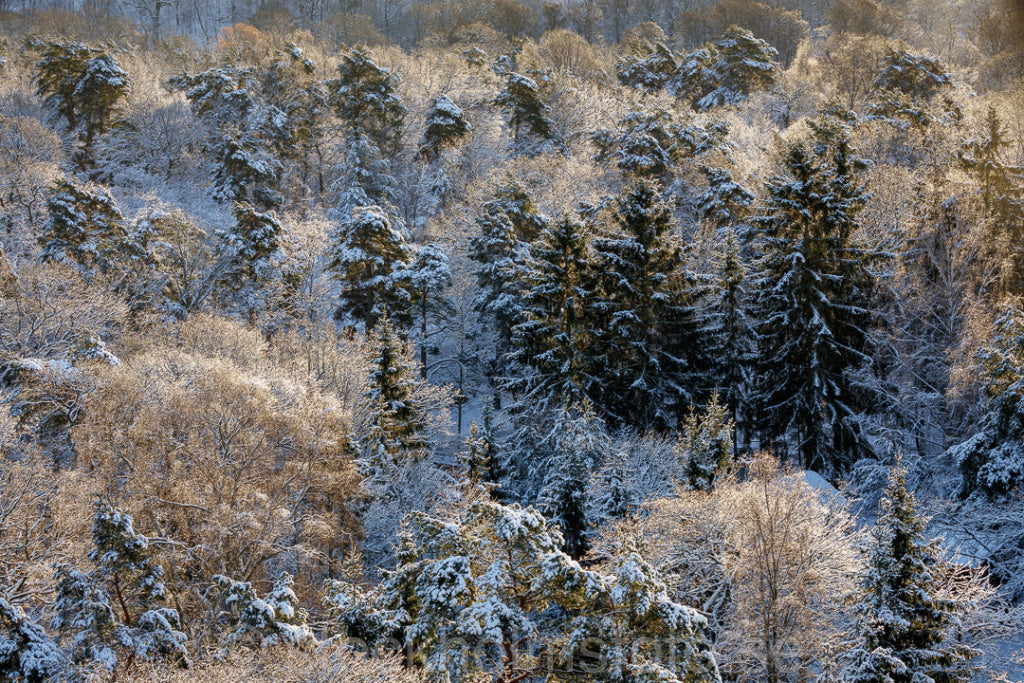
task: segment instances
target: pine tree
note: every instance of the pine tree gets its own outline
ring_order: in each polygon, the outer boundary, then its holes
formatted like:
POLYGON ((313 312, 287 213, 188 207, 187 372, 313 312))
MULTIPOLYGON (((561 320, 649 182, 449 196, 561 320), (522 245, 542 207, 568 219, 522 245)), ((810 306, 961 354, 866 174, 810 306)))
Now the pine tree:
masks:
POLYGON ((584 569, 561 550, 563 539, 535 509, 479 501, 461 511, 457 520, 441 520, 419 512, 412 513, 402 543, 398 568, 386 577, 381 592, 386 607, 384 620, 374 614, 375 620, 390 623, 431 675, 441 680, 475 681, 483 674, 499 683, 548 678, 579 681, 609 680, 720 683, 721 679, 707 639, 707 620, 696 611, 672 601, 664 581, 634 548, 616 555, 612 572, 602 573, 584 569), (592 666, 595 656, 609 666, 592 666))
POLYGON ((707 179, 708 187, 697 199, 697 206, 702 215, 720 229, 732 228, 740 232, 741 237, 750 230, 745 229, 744 222, 755 199, 753 193, 735 181, 728 170, 703 166, 701 170, 707 179))
POLYGON ((327 145, 331 131, 329 94, 325 83, 318 78, 318 65, 297 46, 289 44, 278 59, 261 76, 261 89, 272 110, 281 112, 283 120, 272 142, 279 157, 298 165, 303 184, 312 190, 316 197, 322 197, 327 189, 324 170, 326 165, 327 145))
POLYGON ((711 402, 703 412, 698 412, 691 406, 690 414, 683 425, 676 448, 677 454, 687 478, 687 483, 692 490, 712 490, 718 476, 729 468, 733 454, 733 426, 728 419, 726 407, 718 401, 718 396, 714 395, 711 402))
POLYGON ((1007 163, 1004 159, 1004 151, 1010 145, 1008 135, 994 107, 989 106, 982 134, 964 144, 961 154, 961 164, 978 178, 984 212, 989 221, 992 249, 1002 266, 1000 276, 1004 288, 1015 293, 1024 291, 1024 271, 1021 266, 1024 251, 1021 247, 1021 242, 1024 237, 1024 200, 1021 195, 1024 184, 1024 168, 1007 163))
POLYGON ((494 433, 493 422, 493 413, 489 404, 485 402, 483 408, 482 420, 479 425, 475 420, 471 423, 469 435, 465 442, 466 453, 465 460, 467 471, 470 481, 474 483, 487 482, 497 483, 496 458, 498 449, 494 433))
POLYGON ((724 151, 728 126, 719 122, 714 122, 706 127, 688 120, 677 121, 665 110, 657 109, 649 112, 633 111, 619 123, 617 130, 601 129, 593 133, 591 137, 598 149, 597 161, 614 159, 619 169, 627 176, 637 178, 645 177, 668 182, 672 170, 683 160, 699 157, 714 150, 724 151))
POLYGON ((338 243, 330 266, 342 285, 342 301, 335 314, 337 319, 363 324, 368 329, 374 327, 383 316, 390 315, 395 321, 403 324, 409 319, 411 302, 409 293, 396 278, 396 274, 406 267, 412 255, 403 235, 393 227, 387 214, 378 206, 367 206, 354 209, 352 216, 342 224, 338 243))
POLYGON ((667 47, 660 42, 653 45, 642 43, 635 47, 632 54, 625 57, 616 64, 618 81, 624 85, 654 93, 661 90, 675 77, 680 67, 677 56, 667 47))
POLYGON ((549 116, 550 107, 542 101, 536 81, 521 74, 509 72, 505 89, 495 98, 494 103, 505 110, 509 116, 509 126, 514 130, 513 152, 532 156, 548 150, 559 144, 549 116))
POLYGON ((37 64, 34 78, 37 88, 37 92, 54 112, 64 120, 68 129, 73 131, 78 129, 80 100, 76 97, 76 89, 89 61, 101 53, 97 50, 78 43, 67 43, 49 42, 45 47, 37 64))
POLYGON ((387 210, 390 218, 396 213, 389 203, 396 180, 389 173, 390 165, 369 137, 360 131, 351 135, 346 145, 344 163, 338 166, 340 173, 332 188, 336 195, 334 212, 339 219, 346 220, 351 217, 357 207, 378 206, 387 210))
POLYGON ((756 305, 760 318, 757 378, 759 410, 758 420, 765 446, 771 441, 782 454, 786 450, 785 436, 793 435, 801 467, 837 475, 848 469, 862 446, 851 417, 872 405, 872 389, 854 374, 870 365, 871 329, 876 317, 869 307, 874 282, 867 266, 879 256, 854 242, 857 214, 864 198, 854 176, 858 162, 851 152, 842 126, 818 131, 822 138, 813 154, 802 144, 792 145, 786 160, 787 175, 773 177, 768 184, 769 197, 756 223, 764 235, 756 305))
POLYGON ((619 450, 607 461, 598 473, 600 487, 593 501, 595 512, 595 526, 622 519, 635 512, 640 502, 632 486, 632 473, 629 468, 625 452, 619 450))
POLYGON ((122 246, 126 238, 122 215, 108 191, 100 186, 93 189, 70 180, 61 179, 55 182, 50 192, 47 202, 49 216, 39 241, 43 249, 42 254, 43 261, 64 262, 72 261, 87 267, 97 267, 101 270, 106 270, 115 254, 122 246))
POLYGON ((603 331, 595 345, 597 370, 606 379, 595 405, 616 425, 665 428, 673 426, 684 407, 693 397, 693 388, 697 387, 704 341, 698 331, 691 301, 691 283, 683 268, 681 247, 671 236, 672 217, 668 207, 659 200, 656 186, 640 181, 618 199, 614 218, 622 234, 594 240, 598 271, 602 274, 601 295, 595 302, 598 329, 603 331))
POLYGON ((711 364, 710 377, 734 424, 734 428, 747 427, 746 421, 749 417, 749 376, 753 368, 755 343, 754 324, 749 314, 751 304, 746 286, 747 268, 740 256, 739 246, 733 232, 729 230, 726 235, 712 292, 704 331, 709 337, 711 364))
POLYGON ((748 30, 733 25, 714 44, 700 49, 681 59, 676 75, 667 85, 670 92, 680 98, 687 99, 695 110, 704 111, 717 107, 742 103, 753 92, 766 89, 773 84, 778 67, 776 50, 764 41, 757 38, 748 30))
POLYGON ((88 573, 66 566, 58 567, 54 626, 59 630, 72 632, 72 656, 75 662, 92 662, 113 673, 120 666, 130 670, 136 661, 164 659, 185 667, 188 663, 178 612, 162 605, 168 597, 162 579, 162 568, 153 561, 147 538, 136 533, 130 516, 101 501, 96 503, 92 529, 93 547, 87 555, 96 568, 88 573))
POLYGON ((470 258, 480 264, 476 272, 478 291, 474 301, 474 308, 494 324, 498 340, 498 356, 502 354, 511 335, 512 328, 520 318, 522 307, 520 294, 525 264, 529 257, 530 243, 537 238, 547 224, 547 218, 537 211, 526 191, 520 186, 513 184, 497 189, 494 198, 483 205, 481 213, 476 220, 481 233, 470 240, 470 258))
POLYGON ((34 76, 37 92, 54 112, 64 120, 69 131, 79 132, 83 147, 75 157, 79 167, 86 168, 92 164, 92 147, 96 137, 108 129, 116 106, 131 93, 131 79, 113 57, 99 50, 75 43, 48 42, 43 51, 34 76))
POLYGON ((966 496, 976 491, 995 496, 1007 494, 1024 482, 1024 380, 1024 311, 1019 304, 1009 304, 1004 307, 999 318, 995 321, 992 341, 977 353, 976 358, 980 362, 986 397, 986 411, 980 422, 980 430, 964 442, 950 449, 949 454, 957 464, 962 478, 960 495, 966 496))
POLYGON ((901 128, 910 125, 923 129, 932 124, 932 117, 927 110, 927 101, 952 82, 952 76, 938 60, 930 56, 914 54, 901 47, 889 47, 883 57, 884 67, 874 84, 876 101, 868 107, 869 118, 887 121, 901 128))
POLYGON ((283 227, 272 212, 261 212, 248 203, 237 203, 232 211, 236 222, 233 230, 226 235, 226 240, 233 252, 237 265, 237 271, 249 279, 255 278, 266 271, 273 256, 278 253, 281 245, 283 227))
POLYGON ((587 399, 596 380, 590 366, 591 347, 595 337, 593 314, 588 302, 594 294, 595 274, 586 229, 583 224, 569 217, 564 217, 547 227, 533 246, 521 277, 523 311, 512 330, 510 361, 526 371, 512 371, 503 386, 521 394, 521 400, 535 408, 552 402, 575 403, 587 399))
POLYGON ((464 112, 446 95, 440 95, 432 101, 430 111, 427 116, 424 133, 420 142, 417 157, 429 162, 434 161, 444 149, 454 145, 470 131, 470 124, 466 121, 464 112))
POLYGON ((171 86, 184 92, 194 114, 209 124, 213 133, 210 148, 214 160, 213 195, 216 200, 230 202, 250 202, 265 210, 280 207, 285 201, 279 190, 284 170, 282 158, 287 153, 291 122, 283 111, 269 102, 262 89, 256 68, 218 67, 196 74, 187 73, 171 79, 171 86))
POLYGON ((34 621, 21 609, 0 596, 0 683, 14 683, 21 681, 28 683, 41 683, 52 680, 60 680, 68 668, 67 655, 54 640, 34 621))
POLYGON ((417 457, 427 446, 423 433, 426 423, 421 409, 415 397, 416 385, 410 376, 411 370, 404 345, 395 332, 389 319, 385 317, 375 329, 368 346, 372 371, 361 404, 369 416, 369 428, 365 443, 366 459, 374 471, 395 463, 404 457, 417 457))
POLYGON ((590 524, 587 515, 591 473, 609 458, 610 446, 603 422, 595 416, 589 403, 568 404, 557 411, 551 433, 551 455, 545 464, 546 472, 539 500, 541 510, 559 529, 564 540, 563 550, 574 559, 580 559, 589 549, 590 524))
POLYGON ((871 535, 867 572, 863 580, 860 600, 856 607, 859 629, 859 642, 849 655, 850 669, 844 680, 853 683, 953 683, 971 680, 972 672, 966 664, 976 653, 966 645, 953 641, 951 630, 955 629, 964 606, 940 595, 939 573, 942 567, 939 558, 941 551, 937 543, 925 543, 923 536, 925 521, 917 511, 913 494, 906 487, 906 469, 899 464, 890 472, 889 483, 879 507, 879 517, 871 535))
POLYGON ((86 62, 84 69, 76 85, 73 96, 78 102, 79 117, 82 127, 82 138, 83 148, 78 158, 79 166, 84 168, 92 164, 92 148, 97 136, 105 133, 110 125, 114 111, 118 104, 130 95, 132 80, 112 56, 100 54, 86 62))
POLYGON ((327 84, 331 94, 331 102, 337 116, 343 120, 353 134, 366 136, 383 156, 392 156, 398 151, 406 110, 397 94, 398 78, 389 70, 377 65, 367 53, 359 48, 344 55, 338 67, 338 77, 327 84))
POLYGON ((470 125, 466 119, 463 110, 444 94, 432 101, 426 124, 415 159, 425 162, 426 166, 420 181, 420 199, 417 209, 417 224, 421 226, 446 205, 453 187, 450 171, 457 160, 457 148, 460 142, 470 131, 470 125))
POLYGON ((228 646, 252 643, 262 647, 270 647, 283 644, 299 647, 311 647, 317 644, 313 631, 306 623, 306 614, 297 608, 298 598, 292 589, 293 577, 285 572, 274 584, 270 592, 260 599, 249 582, 240 582, 219 574, 213 577, 222 595, 222 600, 233 622, 232 629, 225 639, 228 646))

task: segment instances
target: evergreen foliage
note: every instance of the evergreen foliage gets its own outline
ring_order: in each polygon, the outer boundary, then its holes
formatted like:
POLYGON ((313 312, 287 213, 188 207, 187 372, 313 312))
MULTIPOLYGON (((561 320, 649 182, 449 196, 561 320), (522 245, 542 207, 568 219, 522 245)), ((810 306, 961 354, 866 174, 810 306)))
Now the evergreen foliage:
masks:
POLYGON ((430 111, 427 116, 425 128, 419 147, 417 157, 429 161, 436 159, 444 149, 453 145, 470 132, 470 125, 466 119, 463 110, 456 105, 447 95, 440 95, 432 101, 430 111))
POLYGON ((668 207, 660 201, 656 186, 647 182, 638 182, 617 199, 614 219, 621 234, 595 239, 594 245, 602 295, 595 300, 597 328, 602 332, 595 345, 594 362, 605 380, 595 404, 613 425, 630 425, 642 428, 670 428, 693 396, 693 387, 698 386, 701 359, 705 351, 694 313, 690 279, 683 267, 681 246, 671 235, 672 217, 668 207))
POLYGON ((618 168, 626 175, 632 177, 645 177, 665 181, 669 180, 672 171, 684 160, 701 156, 714 150, 723 151, 727 149, 725 139, 728 132, 727 126, 720 122, 714 122, 706 127, 690 121, 677 121, 666 110, 658 109, 649 112, 633 111, 621 121, 617 130, 599 129, 590 135, 598 149, 597 161, 614 159, 618 168))
POLYGON ((718 40, 686 55, 678 56, 661 43, 646 46, 650 54, 630 56, 618 63, 618 76, 621 83, 653 92, 663 89, 682 100, 687 101, 694 110, 705 111, 722 106, 739 104, 753 92, 766 89, 774 83, 778 68, 777 51, 766 42, 755 37, 749 30, 733 25, 728 28, 718 40))
POLYGON ((971 680, 972 672, 966 662, 976 654, 971 648, 953 639, 963 605, 941 595, 939 549, 936 543, 925 543, 923 535, 925 522, 918 512, 913 494, 906 487, 907 471, 898 464, 890 473, 889 483, 879 507, 879 517, 871 536, 867 572, 863 581, 860 600, 856 606, 859 629, 859 643, 849 655, 850 669, 843 680, 852 683, 952 683, 971 680))
POLYGON ((39 239, 42 249, 43 261, 64 262, 74 262, 89 268, 95 267, 104 270, 109 266, 117 251, 121 249, 127 238, 122 215, 108 191, 101 187, 91 188, 69 179, 60 179, 55 182, 47 198, 48 220, 39 239))
POLYGON ((250 279, 265 271, 271 259, 280 249, 283 230, 282 226, 274 214, 270 212, 261 212, 248 203, 239 203, 234 206, 235 228, 227 236, 227 242, 232 249, 241 274, 250 279))
POLYGON ((595 274, 586 227, 569 216, 550 223, 532 247, 520 279, 522 295, 520 319, 513 327, 509 359, 514 370, 503 386, 521 394, 521 400, 534 407, 560 402, 567 404, 584 400, 593 392, 596 379, 592 374, 590 356, 595 337, 593 309, 587 304, 595 294, 595 274))
POLYGON ((87 554, 95 569, 87 573, 63 564, 56 569, 57 593, 53 608, 55 612, 54 628, 71 634, 71 653, 73 661, 98 666, 112 674, 120 667, 131 669, 135 662, 162 659, 187 667, 185 643, 177 610, 163 606, 167 599, 162 568, 152 560, 148 539, 136 533, 130 516, 101 501, 96 503, 92 529, 93 547, 87 554))
POLYGON ((505 88, 495 99, 494 103, 506 111, 509 117, 509 125, 513 131, 513 153, 532 156, 552 149, 560 144, 550 119, 549 106, 541 98, 536 81, 519 73, 509 72, 505 88))
POLYGON ((393 464, 403 457, 418 457, 427 445, 423 435, 425 419, 415 397, 416 386, 405 347, 395 332, 389 319, 385 317, 374 330, 369 347, 371 370, 366 390, 363 395, 362 406, 369 416, 369 428, 365 444, 366 459, 374 470, 393 464))
POLYGON ((990 344, 977 352, 986 394, 986 411, 981 421, 980 430, 964 442, 950 449, 949 453, 958 466, 962 477, 961 494, 965 496, 975 491, 981 491, 991 495, 1007 494, 1024 482, 1024 382, 1024 310, 1019 305, 1008 304, 994 324, 994 335, 990 344))
POLYGON ((428 364, 428 355, 431 337, 443 331, 443 320, 450 307, 450 303, 443 292, 453 283, 447 254, 439 244, 429 244, 414 248, 412 258, 408 265, 395 274, 395 279, 409 292, 417 320, 420 348, 421 378, 426 379, 428 364))
POLYGON ((76 160, 81 169, 92 165, 92 148, 97 136, 106 132, 111 122, 116 106, 130 95, 132 80, 114 58, 100 50, 77 43, 50 42, 45 44, 34 78, 38 93, 46 103, 66 124, 69 131, 78 132, 83 146, 76 160))
POLYGON ((763 233, 763 256, 758 277, 757 308, 759 313, 757 386, 763 444, 773 443, 780 452, 786 452, 786 435, 793 435, 801 467, 831 474, 845 472, 862 449, 854 417, 872 405, 873 389, 855 374, 870 365, 871 329, 875 319, 869 304, 874 282, 867 266, 879 256, 855 241, 857 214, 865 199, 855 176, 859 162, 851 152, 843 126, 821 126, 815 151, 799 143, 790 148, 786 161, 786 175, 773 177, 768 183, 768 198, 755 222, 763 233))
POLYGON ((731 465, 733 454, 733 425, 728 419, 726 407, 720 403, 716 394, 704 412, 699 412, 691 407, 690 413, 682 427, 676 449, 690 488, 696 490, 709 490, 713 487, 719 475, 725 473, 731 465))
POLYGON ((733 233, 730 229, 726 236, 712 290, 704 325, 710 346, 711 370, 708 376, 714 380, 715 387, 736 428, 750 418, 750 377, 755 361, 754 351, 756 344, 754 329, 755 324, 750 315, 752 303, 747 288, 747 267, 741 257, 739 245, 733 233))
POLYGON ((564 540, 564 551, 578 561, 589 549, 590 524, 587 515, 591 473, 609 458, 611 447, 602 421, 596 416, 588 403, 567 404, 557 411, 551 433, 550 455, 545 466, 547 470, 539 497, 540 509, 560 531, 564 540))
POLYGON ((419 656, 431 674, 453 681, 468 681, 481 672, 503 683, 545 675, 574 680, 623 680, 677 683, 720 682, 715 661, 706 641, 706 619, 694 610, 672 601, 661 577, 634 549, 621 552, 609 574, 584 569, 561 550, 563 539, 536 510, 490 503, 474 503, 453 523, 415 512, 403 538, 398 569, 387 577, 383 591, 388 623, 401 627, 406 645, 419 656))
POLYGON ((511 338, 511 329, 519 320, 522 309, 521 296, 522 280, 530 250, 530 245, 547 225, 547 218, 538 212, 528 194, 521 186, 514 184, 498 188, 492 200, 485 202, 476 221, 481 233, 470 240, 469 257, 478 263, 476 277, 479 290, 474 301, 474 307, 487 319, 494 323, 499 341, 511 338))
POLYGON ((20 681, 27 683, 40 683, 51 680, 58 680, 67 669, 67 657, 57 643, 34 621, 21 609, 0 596, 0 683, 16 683, 20 681))
POLYGON ((283 169, 281 150, 289 137, 287 117, 279 108, 269 103, 260 88, 259 75, 255 67, 218 67, 196 74, 186 73, 170 80, 171 86, 184 92, 194 113, 212 127, 211 153, 214 159, 213 194, 217 200, 235 202, 250 201, 263 209, 277 208, 284 202, 279 187, 283 169))
POLYGON ((389 156, 398 151, 398 146, 402 133, 406 110, 396 92, 398 83, 397 76, 387 69, 377 65, 368 53, 361 49, 356 49, 344 54, 338 68, 338 77, 328 83, 331 103, 336 114, 348 127, 353 135, 367 137, 372 145, 378 149, 382 155, 389 156))
POLYGON ((469 434, 465 443, 465 463, 470 481, 474 483, 487 482, 496 483, 501 478, 497 460, 498 452, 498 447, 493 420, 493 410, 488 402, 484 402, 480 423, 474 420, 471 424, 469 434))
POLYGON ((308 647, 316 645, 316 639, 311 628, 305 622, 305 613, 297 608, 298 599, 292 589, 293 577, 285 572, 274 584, 270 592, 262 598, 258 596, 249 582, 240 582, 223 575, 217 575, 213 577, 221 593, 223 602, 233 623, 232 629, 226 637, 226 645, 252 644, 262 647, 271 647, 282 644, 298 647, 308 647))
POLYGON ((342 287, 342 300, 335 314, 335 318, 348 324, 362 323, 367 329, 375 327, 382 317, 389 315, 397 322, 404 324, 409 318, 411 302, 409 293, 397 276, 410 261, 412 254, 401 232, 393 227, 388 215, 379 206, 363 206, 354 209, 351 218, 342 223, 337 247, 330 265, 342 287))

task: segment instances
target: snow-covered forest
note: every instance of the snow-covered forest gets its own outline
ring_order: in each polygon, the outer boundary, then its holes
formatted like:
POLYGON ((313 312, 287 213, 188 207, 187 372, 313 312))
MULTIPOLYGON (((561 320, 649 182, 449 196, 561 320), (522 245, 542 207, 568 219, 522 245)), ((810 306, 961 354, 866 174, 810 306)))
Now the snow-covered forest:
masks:
POLYGON ((1007 683, 1024 679, 1024 5, 1006 0, 0 0, 0 681, 187 681, 819 683, 1007 683))

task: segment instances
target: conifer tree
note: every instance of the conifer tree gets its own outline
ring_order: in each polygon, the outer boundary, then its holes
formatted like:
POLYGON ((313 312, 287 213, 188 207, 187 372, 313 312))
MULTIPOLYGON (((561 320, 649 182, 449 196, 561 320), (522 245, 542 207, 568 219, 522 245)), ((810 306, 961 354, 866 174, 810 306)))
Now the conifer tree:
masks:
POLYGON ((856 607, 860 640, 849 656, 850 668, 843 680, 852 683, 953 683, 970 680, 973 673, 967 663, 976 653, 967 646, 954 640, 951 632, 957 625, 964 606, 940 595, 939 573, 942 567, 939 557, 941 550, 936 542, 926 543, 923 536, 925 521, 918 512, 913 494, 906 487, 906 469, 899 463, 890 473, 888 486, 879 505, 879 518, 872 532, 868 555, 868 568, 863 580, 860 600, 856 607))
POLYGON ((423 435, 426 422, 415 396, 416 387, 405 346, 396 334, 389 319, 385 317, 376 327, 368 345, 372 371, 361 404, 369 416, 369 429, 365 444, 366 458, 372 468, 377 469, 396 463, 403 457, 416 457, 427 445, 423 435))
POLYGON ((854 175, 859 162, 851 153, 844 127, 821 124, 818 147, 812 152, 799 143, 792 146, 786 158, 786 175, 773 177, 768 184, 769 197, 756 223, 764 235, 756 305, 760 318, 757 378, 759 411, 758 418, 764 444, 773 443, 780 452, 786 452, 786 435, 794 436, 800 467, 834 474, 842 473, 852 464, 862 446, 852 417, 872 404, 872 388, 855 375, 870 364, 871 329, 876 317, 869 307, 874 282, 867 266, 879 256, 853 241, 863 195, 854 175))
POLYGON ((681 246, 671 236, 671 212, 659 199, 656 185, 640 181, 616 201, 615 219, 621 234, 594 240, 598 272, 602 275, 601 294, 595 301, 597 328, 602 332, 595 346, 597 370, 605 379, 600 397, 594 401, 613 424, 665 428, 673 426, 699 386, 704 341, 698 331, 691 300, 691 283, 683 267, 681 246))
POLYGON ((42 256, 44 261, 65 262, 74 262, 87 267, 96 267, 105 270, 114 254, 123 244, 126 238, 122 215, 108 191, 101 187, 92 188, 81 185, 70 179, 60 179, 54 183, 47 201, 49 216, 39 241, 43 249, 42 256))
POLYGON ((86 62, 84 69, 75 88, 73 95, 78 102, 79 117, 82 128, 81 139, 84 146, 78 158, 79 166, 84 168, 92 164, 92 150, 96 137, 105 133, 110 125, 116 106, 130 95, 132 80, 112 56, 100 54, 86 62))
POLYGON ((420 198, 417 209, 417 225, 425 225, 428 220, 445 206, 453 188, 450 172, 457 161, 457 148, 460 142, 470 132, 470 126, 462 109, 444 94, 432 101, 425 128, 415 159, 424 162, 425 166, 420 182, 420 198))
POLYGON ((419 145, 417 157, 429 162, 435 160, 443 150, 455 144, 470 131, 470 125, 466 119, 463 110, 459 107, 446 95, 440 95, 431 102, 431 107, 426 120, 425 129, 419 145))
POLYGON ((726 169, 703 166, 701 170, 708 182, 708 188, 697 198, 697 206, 702 215, 720 229, 732 228, 740 233, 740 237, 745 237, 743 233, 749 232, 742 227, 755 198, 751 192, 734 180, 731 173, 726 169))
POLYGON ((513 152, 532 156, 548 150, 559 144, 549 116, 550 107, 541 98, 536 81, 519 73, 509 72, 505 88, 494 100, 495 104, 505 110, 509 116, 509 125, 513 131, 513 152))
POLYGON ((926 55, 915 54, 902 47, 891 47, 886 49, 883 60, 885 65, 874 84, 876 101, 868 107, 869 117, 889 122, 901 128, 912 125, 923 130, 933 122, 926 106, 929 100, 952 81, 952 76, 937 59, 926 55))
POLYGON ((704 111, 725 105, 735 105, 745 100, 753 92, 768 88, 773 84, 778 67, 776 50, 764 41, 757 38, 748 30, 733 25, 714 43, 679 59, 679 67, 675 75, 667 85, 669 92, 682 99, 686 99, 695 110, 704 111))
POLYGON ((535 407, 557 401, 567 404, 579 402, 587 398, 595 381, 590 364, 591 347, 595 337, 593 313, 588 301, 594 294, 594 268, 586 228, 572 217, 564 217, 548 226, 533 246, 522 276, 523 308, 519 322, 513 327, 510 360, 524 370, 514 370, 504 384, 510 390, 521 393, 521 400, 535 407))
POLYGON ((397 94, 398 78, 389 70, 377 65, 367 53, 359 48, 344 55, 338 67, 338 77, 328 83, 333 109, 354 135, 365 135, 384 157, 396 154, 402 133, 406 110, 397 94))
POLYGON ((598 473, 600 484, 599 492, 592 502, 595 512, 595 526, 616 520, 622 519, 633 513, 638 506, 639 502, 631 484, 631 473, 629 469, 626 455, 623 451, 619 451, 610 457, 598 473))
POLYGON ((379 148, 375 146, 369 136, 361 132, 354 132, 349 136, 344 153, 345 160, 338 168, 340 173, 332 188, 336 195, 334 212, 339 219, 346 221, 357 207, 378 206, 387 210, 390 218, 396 213, 390 203, 395 181, 389 172, 390 164, 381 154, 379 148))
POLYGON ((297 46, 289 44, 278 59, 261 75, 261 90, 270 107, 284 116, 278 134, 270 138, 276 153, 281 159, 298 165, 302 182, 320 198, 326 191, 325 165, 328 151, 327 144, 331 129, 329 94, 325 83, 318 78, 318 65, 297 46))
POLYGON ((20 681, 27 683, 41 683, 52 680, 59 680, 68 668, 67 655, 41 626, 31 619, 23 610, 0 597, 0 680, 4 683, 14 683, 20 681))
POLYGON ((977 352, 976 357, 980 363, 985 395, 985 413, 981 419, 979 431, 962 443, 950 449, 949 454, 957 464, 962 478, 960 494, 964 497, 978 490, 993 497, 1008 494, 1024 482, 1024 380, 1024 311, 1018 303, 1004 306, 999 318, 995 321, 992 341, 977 352))
POLYGON ((677 121, 665 110, 658 109, 648 112, 633 111, 620 121, 617 130, 599 129, 590 136, 598 148, 597 160, 614 159, 619 169, 628 177, 639 178, 644 177, 667 182, 670 178, 672 169, 684 160, 699 157, 713 150, 725 151, 725 138, 729 129, 724 123, 714 122, 706 127, 687 120, 677 121))
POLYGON ((688 487, 695 490, 712 490, 718 476, 728 468, 732 460, 733 452, 733 426, 728 419, 726 407, 718 401, 718 396, 714 395, 705 411, 699 412, 692 407, 690 413, 682 427, 676 447, 677 455, 686 474, 688 487))
POLYGON ((69 131, 78 132, 83 146, 75 158, 80 168, 86 168, 92 164, 92 147, 97 135, 104 133, 110 125, 115 107, 131 93, 131 79, 113 57, 100 50, 75 43, 48 42, 44 49, 34 77, 38 93, 66 124, 69 131))
POLYGON ((1024 269, 1021 264, 1024 253, 1021 243, 1024 238, 1024 199, 1021 192, 1024 187, 1024 168, 1010 164, 1005 159, 1006 148, 1010 145, 1008 133, 1004 127, 994 107, 990 106, 987 111, 983 132, 964 144, 961 156, 962 165, 977 177, 984 211, 990 223, 991 248, 1001 266, 1000 278, 1005 289, 1016 294, 1024 291, 1024 269))
POLYGON ((356 207, 350 219, 342 224, 331 267, 342 286, 342 300, 335 314, 337 319, 363 324, 368 329, 374 327, 383 316, 390 315, 395 321, 403 324, 409 319, 411 302, 409 293, 395 276, 410 262, 411 252, 401 232, 393 227, 388 215, 378 206, 356 207))
POLYGON ((547 470, 539 499, 541 511, 558 527, 564 540, 563 550, 574 559, 580 559, 589 549, 590 524, 587 515, 591 473, 606 461, 610 454, 610 444, 602 421, 594 414, 590 404, 584 403, 566 405, 558 409, 551 432, 551 455, 545 466, 547 470))
POLYGON ((739 245, 732 230, 728 230, 711 294, 704 331, 709 337, 711 364, 710 377, 736 428, 740 427, 741 415, 744 423, 749 416, 749 378, 754 362, 754 324, 749 315, 751 304, 746 284, 747 268, 740 255, 739 245))
POLYGON ((249 203, 237 203, 232 211, 236 221, 234 229, 226 235, 227 241, 233 250, 239 272, 251 280, 266 270, 270 259, 280 250, 283 228, 276 216, 270 212, 260 212, 249 203))
POLYGON ((101 501, 96 503, 92 529, 93 547, 87 555, 95 567, 91 572, 83 572, 65 565, 58 567, 54 627, 72 633, 71 652, 74 662, 94 663, 112 673, 120 667, 131 669, 135 662, 164 659, 184 666, 188 664, 178 611, 162 605, 168 597, 162 579, 162 568, 153 561, 147 538, 136 533, 130 516, 101 501))
POLYGON ((101 53, 97 50, 78 43, 64 43, 52 42, 46 45, 36 66, 35 81, 38 93, 55 113, 64 120, 68 130, 77 130, 79 125, 79 110, 80 102, 76 94, 78 83, 89 61, 101 53))
POLYGON ((438 519, 417 511, 411 514, 402 542, 398 568, 386 577, 382 590, 386 610, 374 619, 394 626, 406 645, 434 677, 455 682, 478 680, 481 674, 499 683, 510 683, 547 677, 575 681, 662 681, 666 683, 721 683, 716 662, 707 639, 707 620, 695 610, 672 601, 664 581, 633 547, 616 555, 613 568, 608 574, 585 569, 561 550, 563 539, 535 509, 480 501, 461 511, 456 521, 438 519), (590 666, 596 657, 607 666, 590 666), (550 615, 565 615, 553 621, 550 615))
POLYGON ((316 639, 311 628, 307 625, 305 613, 297 608, 298 599, 292 588, 294 578, 286 572, 274 583, 270 592, 262 598, 258 596, 250 583, 237 581, 223 575, 217 575, 213 577, 222 595, 222 600, 234 623, 225 640, 228 646, 253 643, 264 648, 284 644, 299 647, 316 646, 316 639))
POLYGON ((263 209, 279 208, 285 200, 279 189, 284 169, 282 158, 287 152, 290 135, 290 121, 283 111, 269 102, 260 85, 259 75, 255 67, 218 67, 196 74, 186 73, 170 80, 171 85, 185 94, 194 113, 211 126, 213 137, 209 146, 214 160, 213 197, 221 201, 239 202, 248 201, 263 209))
POLYGON ((618 80, 624 85, 654 93, 664 88, 676 75, 680 67, 677 56, 662 43, 651 44, 641 43, 634 47, 633 54, 627 55, 616 64, 618 80))
POLYGON ((498 449, 494 434, 493 419, 493 413, 489 404, 485 402, 483 408, 482 420, 479 425, 475 420, 471 423, 469 435, 465 442, 466 452, 465 461, 470 481, 474 483, 487 482, 497 483, 496 458, 498 449))
POLYGON ((522 308, 520 293, 525 264, 529 257, 530 243, 536 239, 547 224, 547 219, 537 211, 526 191, 517 184, 498 188, 493 199, 485 203, 476 221, 481 233, 471 239, 469 257, 479 264, 476 273, 479 292, 474 301, 474 307, 494 324, 497 334, 499 355, 503 353, 513 327, 519 319, 522 308))

